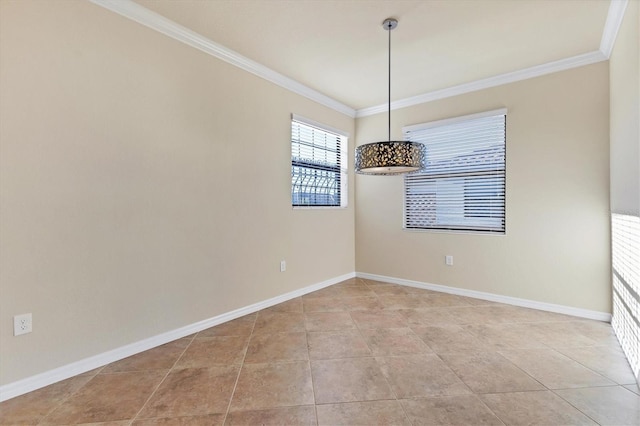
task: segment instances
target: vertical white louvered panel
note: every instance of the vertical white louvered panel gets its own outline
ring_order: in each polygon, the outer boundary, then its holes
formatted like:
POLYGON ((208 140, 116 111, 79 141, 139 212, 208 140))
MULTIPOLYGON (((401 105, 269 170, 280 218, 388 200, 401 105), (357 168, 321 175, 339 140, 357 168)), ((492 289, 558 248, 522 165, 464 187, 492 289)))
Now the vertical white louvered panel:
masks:
POLYGON ((612 260, 613 282, 613 306, 612 325, 624 351, 636 376, 640 376, 640 217, 627 215, 612 214, 612 260))

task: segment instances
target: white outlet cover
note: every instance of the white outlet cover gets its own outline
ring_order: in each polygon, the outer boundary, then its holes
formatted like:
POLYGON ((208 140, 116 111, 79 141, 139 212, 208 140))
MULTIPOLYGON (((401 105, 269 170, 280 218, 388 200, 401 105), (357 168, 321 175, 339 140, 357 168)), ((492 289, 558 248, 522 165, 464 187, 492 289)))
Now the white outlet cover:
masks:
POLYGON ((14 316, 14 336, 18 336, 24 334, 32 332, 32 313, 24 314, 14 316))
POLYGON ((282 260, 280 263, 280 270, 281 272, 285 272, 286 270, 286 261, 282 260))
POLYGON ((446 256, 445 257, 445 261, 446 265, 453 266, 453 256, 449 255, 448 255, 446 256))

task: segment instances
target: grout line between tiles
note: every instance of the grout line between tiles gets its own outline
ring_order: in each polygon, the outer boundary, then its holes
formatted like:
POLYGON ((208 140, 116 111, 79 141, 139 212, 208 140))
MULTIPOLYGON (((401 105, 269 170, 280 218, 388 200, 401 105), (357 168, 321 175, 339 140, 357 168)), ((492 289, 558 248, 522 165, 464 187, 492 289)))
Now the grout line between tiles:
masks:
MULTIPOLYGON (((598 425, 602 424, 596 421, 596 420, 586 413, 580 409, 568 400, 564 398, 560 394, 556 393, 554 389, 548 389, 551 393, 567 403, 576 410, 584 415, 598 425)), ((562 390, 560 389, 559 389, 557 390, 562 390)))
POLYGON ((222 425, 226 424, 228 415, 230 411, 230 409, 240 376, 244 367, 249 345, 253 336, 256 324, 260 311, 256 313, 251 330, 251 332, 247 341, 242 360, 231 394, 229 400, 228 404, 227 409, 224 415, 222 425))
POLYGON ((193 342, 197 333, 193 334, 189 343, 180 354, 176 359, 172 366, 169 369, 162 379, 154 389, 141 407, 135 415, 130 419, 128 424, 132 425, 139 415, 144 409, 149 402, 153 397, 164 382, 187 350, 193 342))
MULTIPOLYGON (((311 358, 309 340, 309 331, 305 330, 306 345, 308 358, 309 368, 309 376, 310 374, 312 392, 314 405, 314 412, 316 420, 316 425, 319 425, 319 422, 317 410, 317 405, 314 382, 313 377, 313 372, 311 362, 312 362, 311 358)), ((304 312, 304 307, 303 310, 304 312)))
MULTIPOLYGON (((62 399, 59 403, 55 405, 43 416, 37 421, 38 425, 42 424, 52 413, 60 407, 74 395, 82 389, 90 382, 95 378, 104 367, 104 366, 99 368, 99 371, 91 377, 88 381, 73 392, 70 393, 67 397, 62 399)), ((72 378, 76 378, 79 376, 75 376, 72 378)))

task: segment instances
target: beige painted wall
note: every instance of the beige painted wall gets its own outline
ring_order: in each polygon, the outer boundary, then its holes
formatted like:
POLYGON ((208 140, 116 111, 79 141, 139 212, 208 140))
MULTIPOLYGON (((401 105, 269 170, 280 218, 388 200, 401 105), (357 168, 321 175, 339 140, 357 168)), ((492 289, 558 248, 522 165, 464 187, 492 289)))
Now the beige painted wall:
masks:
POLYGON ((290 113, 296 113, 354 134, 353 120, 88 2, 1 1, 0 6, 0 369, 0 384, 5 384, 275 296, 354 271, 354 206, 352 190, 348 209, 292 210, 290 203, 290 113), (34 333, 12 337, 12 315, 33 312, 34 333), (287 272, 279 273, 279 260, 287 259, 287 272))
MULTIPOLYGON (((393 111, 392 116, 392 137, 401 138, 401 126, 409 125, 507 107, 507 155, 506 236, 402 231, 403 177, 356 176, 356 271, 468 289, 605 312, 611 311, 609 203, 609 114, 608 63, 604 62, 550 75, 393 111), (445 266, 444 255, 454 255, 454 267, 445 266)), ((386 135, 386 113, 356 120, 357 144, 372 142, 386 135)))
POLYGON ((640 11, 640 1, 629 1, 610 59, 611 147, 611 208, 613 213, 617 213, 640 216, 640 11))

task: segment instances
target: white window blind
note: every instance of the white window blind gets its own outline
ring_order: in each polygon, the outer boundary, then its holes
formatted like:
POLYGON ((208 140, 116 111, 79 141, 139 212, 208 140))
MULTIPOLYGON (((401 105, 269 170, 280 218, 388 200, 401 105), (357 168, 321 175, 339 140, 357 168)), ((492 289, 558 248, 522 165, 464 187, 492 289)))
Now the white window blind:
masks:
POLYGON ((404 229, 427 229, 505 233, 505 198, 506 110, 500 110, 438 122, 412 126, 403 129, 405 140, 424 143, 427 153, 427 165, 424 172, 406 175, 404 181, 404 229))
POLYGON ((338 207, 346 205, 346 172, 342 166, 345 160, 346 136, 312 124, 293 118, 292 122, 291 139, 291 150, 292 206, 297 207, 305 206, 338 207))

